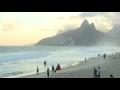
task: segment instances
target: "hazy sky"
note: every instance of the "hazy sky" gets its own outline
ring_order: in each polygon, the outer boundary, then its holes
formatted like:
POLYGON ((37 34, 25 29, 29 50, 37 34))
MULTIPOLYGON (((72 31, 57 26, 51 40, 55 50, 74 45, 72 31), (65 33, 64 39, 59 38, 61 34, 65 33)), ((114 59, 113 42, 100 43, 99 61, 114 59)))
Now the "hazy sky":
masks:
POLYGON ((71 28, 76 28, 80 26, 84 19, 86 19, 91 23, 93 22, 95 25, 97 30, 99 30, 105 32, 111 29, 112 29, 113 25, 119 23, 120 19, 120 13, 118 12, 0 12, 0 45, 16 45, 22 46, 20 45, 26 45, 35 43, 44 38, 52 36, 56 34, 58 30, 62 29, 71 28))

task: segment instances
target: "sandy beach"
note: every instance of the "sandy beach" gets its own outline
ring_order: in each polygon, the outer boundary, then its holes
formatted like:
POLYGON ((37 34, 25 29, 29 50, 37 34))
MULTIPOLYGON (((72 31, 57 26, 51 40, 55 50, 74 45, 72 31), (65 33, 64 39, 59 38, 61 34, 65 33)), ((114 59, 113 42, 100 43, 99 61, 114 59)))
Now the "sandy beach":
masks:
MULTIPOLYGON (((103 59, 102 55, 101 57, 94 57, 87 59, 86 63, 85 61, 84 61, 76 63, 70 64, 69 63, 68 67, 64 68, 61 67, 62 69, 53 74, 52 70, 51 72, 50 70, 50 78, 93 78, 93 74, 94 68, 93 70, 94 66, 97 70, 99 66, 101 70, 101 78, 110 78, 109 75, 112 74, 114 78, 120 78, 120 61, 119 54, 115 54, 113 55, 108 55, 107 54, 106 59, 103 59), (78 65, 75 65, 76 64, 78 65)), ((9 77, 12 78, 47 78, 47 73, 45 72, 41 72, 43 73, 39 73, 37 76, 37 74, 33 74, 19 77, 9 77)))

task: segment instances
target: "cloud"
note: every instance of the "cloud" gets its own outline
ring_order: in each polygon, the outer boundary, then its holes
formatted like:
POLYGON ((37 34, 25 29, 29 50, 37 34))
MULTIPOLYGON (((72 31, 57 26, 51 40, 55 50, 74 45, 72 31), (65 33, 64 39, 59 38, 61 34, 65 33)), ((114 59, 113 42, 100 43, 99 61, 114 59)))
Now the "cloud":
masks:
POLYGON ((101 16, 107 14, 109 12, 82 12, 84 13, 80 13, 80 16, 84 18, 88 17, 101 16))
POLYGON ((114 13, 115 12, 111 13, 105 16, 109 21, 111 21, 112 26, 117 25, 115 24, 120 24, 120 12, 116 12, 114 13))
POLYGON ((65 20, 67 18, 63 17, 58 17, 58 20, 65 20))
POLYGON ((1 22, 0 25, 3 29, 5 31, 10 31, 14 30, 18 28, 20 24, 16 22, 13 23, 9 22, 1 22))

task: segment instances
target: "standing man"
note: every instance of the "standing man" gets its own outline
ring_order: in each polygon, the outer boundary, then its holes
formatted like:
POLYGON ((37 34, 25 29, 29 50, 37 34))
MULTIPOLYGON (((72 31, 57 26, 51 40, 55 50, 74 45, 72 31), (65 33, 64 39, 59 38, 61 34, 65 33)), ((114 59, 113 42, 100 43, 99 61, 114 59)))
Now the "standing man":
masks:
POLYGON ((85 61, 86 63, 86 59, 85 57, 85 61))
POLYGON ((44 61, 44 66, 46 66, 46 61, 44 61))
POLYGON ((39 68, 37 66, 37 74, 39 74, 39 68))
POLYGON ((54 66, 52 64, 52 72, 54 72, 54 66))
POLYGON ((101 70, 100 72, 100 67, 98 67, 97 73, 97 77, 100 78, 101 70))
POLYGON ((49 79, 49 68, 47 68, 47 75, 49 79))

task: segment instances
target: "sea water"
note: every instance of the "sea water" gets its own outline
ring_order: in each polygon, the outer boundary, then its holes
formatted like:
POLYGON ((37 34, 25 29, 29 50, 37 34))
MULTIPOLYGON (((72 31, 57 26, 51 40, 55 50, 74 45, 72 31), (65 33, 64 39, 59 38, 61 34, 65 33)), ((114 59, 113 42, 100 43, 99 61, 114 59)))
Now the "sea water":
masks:
POLYGON ((13 76, 18 75, 22 75, 26 74, 36 73, 37 66, 39 68, 39 72, 43 72, 47 70, 47 68, 52 69, 52 65, 54 65, 56 67, 58 63, 64 68, 67 67, 67 64, 71 63, 71 66, 73 66, 77 64, 77 62, 84 61, 85 61, 85 57, 87 59, 91 57, 97 57, 99 53, 100 54, 103 55, 104 53, 109 54, 115 53, 120 51, 120 48, 118 47, 89 47, 71 46, 0 46, 0 78, 13 76), (48 62, 46 66, 44 66, 44 61, 48 62))

